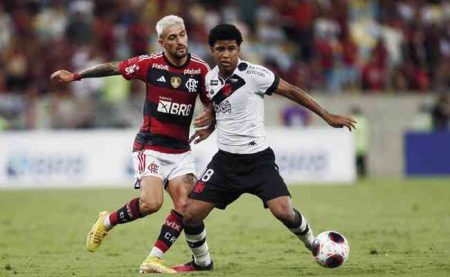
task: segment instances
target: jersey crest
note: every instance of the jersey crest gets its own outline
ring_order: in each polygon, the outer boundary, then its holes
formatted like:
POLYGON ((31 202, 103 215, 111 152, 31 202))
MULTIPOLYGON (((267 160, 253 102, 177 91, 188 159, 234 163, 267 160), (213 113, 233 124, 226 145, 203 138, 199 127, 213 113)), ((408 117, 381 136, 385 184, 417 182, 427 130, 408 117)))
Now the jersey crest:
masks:
POLYGON ((170 81, 173 88, 177 89, 180 86, 181 82, 181 78, 179 77, 173 76, 175 77, 171 77, 171 81, 170 81))
POLYGON ((192 78, 189 78, 185 85, 189 92, 193 92, 197 91, 197 87, 199 82, 196 80, 192 78))
POLYGON ((243 87, 246 83, 244 79, 237 75, 233 75, 226 81, 222 88, 220 88, 218 92, 214 95, 212 99, 214 103, 218 105, 223 101, 230 96, 236 91, 243 87))

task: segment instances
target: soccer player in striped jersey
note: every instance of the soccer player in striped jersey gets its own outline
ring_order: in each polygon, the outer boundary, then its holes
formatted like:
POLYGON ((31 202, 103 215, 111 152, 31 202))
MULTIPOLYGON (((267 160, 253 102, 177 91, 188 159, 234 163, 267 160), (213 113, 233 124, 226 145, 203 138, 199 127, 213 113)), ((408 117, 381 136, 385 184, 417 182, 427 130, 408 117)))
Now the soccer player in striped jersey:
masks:
POLYGON ((172 199, 174 207, 163 223, 160 234, 151 251, 140 267, 140 273, 176 273, 162 262, 163 254, 169 249, 179 236, 183 229, 183 216, 187 202, 187 197, 195 183, 195 167, 189 143, 189 131, 197 95, 206 107, 203 113, 193 121, 197 127, 206 126, 213 120, 212 106, 206 94, 204 77, 209 70, 209 65, 198 57, 188 52, 188 38, 183 19, 177 16, 169 15, 157 22, 156 29, 160 45, 164 48, 162 52, 149 55, 144 55, 119 62, 113 62, 96 65, 76 73, 60 70, 51 75, 52 82, 68 82, 91 78, 118 75, 122 75, 126 80, 138 79, 146 83, 146 94, 143 113, 143 124, 135 139, 132 153, 136 179, 135 188, 140 188, 140 196, 129 201, 122 207, 112 212, 102 211, 88 234, 86 244, 87 250, 94 251, 98 248, 107 234, 115 225, 128 223, 156 212, 161 208, 163 201, 163 192, 165 188, 172 199))
POLYGON ((282 80, 267 68, 239 59, 240 45, 242 41, 241 32, 233 25, 223 24, 215 27, 210 32, 208 41, 216 66, 206 76, 207 95, 214 103, 216 124, 210 128, 198 130, 192 139, 197 143, 207 137, 215 129, 217 133, 217 142, 219 150, 214 156, 204 172, 200 177, 189 196, 190 200, 184 216, 185 234, 193 255, 193 260, 186 264, 174 267, 178 272, 195 271, 206 269, 201 263, 208 250, 205 240, 204 218, 215 208, 224 209, 244 193, 248 193, 258 196, 273 215, 304 243, 307 249, 312 250, 314 239, 313 233, 305 217, 293 206, 287 186, 278 171, 273 151, 267 143, 264 124, 264 97, 276 93, 312 110, 332 127, 346 127, 351 131, 354 127, 355 122, 351 117, 331 114, 314 101, 306 92, 282 80))

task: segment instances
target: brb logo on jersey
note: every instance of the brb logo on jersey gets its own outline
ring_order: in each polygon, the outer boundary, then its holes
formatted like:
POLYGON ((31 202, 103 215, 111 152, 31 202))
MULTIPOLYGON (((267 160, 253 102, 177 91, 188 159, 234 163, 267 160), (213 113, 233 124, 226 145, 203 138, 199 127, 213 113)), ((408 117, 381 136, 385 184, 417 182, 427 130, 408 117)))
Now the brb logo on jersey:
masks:
POLYGON ((180 104, 175 102, 162 100, 160 99, 159 103, 158 104, 157 111, 163 113, 170 114, 174 115, 189 116, 192 108, 192 104, 180 104))

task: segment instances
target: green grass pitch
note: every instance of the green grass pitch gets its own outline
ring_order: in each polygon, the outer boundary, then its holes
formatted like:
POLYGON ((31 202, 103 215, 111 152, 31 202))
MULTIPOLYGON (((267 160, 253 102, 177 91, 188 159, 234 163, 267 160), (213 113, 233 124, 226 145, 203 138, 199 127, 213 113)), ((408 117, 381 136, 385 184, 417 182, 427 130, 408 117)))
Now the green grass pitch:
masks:
MULTIPOLYGON (((206 222, 209 244, 216 268, 215 272, 188 274, 192 276, 395 276, 450 276, 450 179, 435 180, 422 179, 410 181, 371 180, 348 186, 321 185, 317 186, 290 186, 293 201, 296 207, 306 215, 316 233, 327 230, 336 230, 343 233, 349 241, 351 249, 349 259, 345 265, 336 269, 325 269, 316 264, 299 241, 291 234, 264 209, 259 199, 253 196, 243 196, 225 211, 213 210, 206 222)), ((96 253, 88 253, 84 247, 86 234, 101 209, 116 209, 137 193, 131 189, 28 190, 20 191, 0 191, 0 276, 138 276, 139 265, 146 256, 159 232, 160 225, 170 208, 170 198, 166 195, 166 202, 162 210, 157 214, 114 229, 96 253)), ((191 259, 183 235, 165 257, 168 264, 176 264, 191 259)))

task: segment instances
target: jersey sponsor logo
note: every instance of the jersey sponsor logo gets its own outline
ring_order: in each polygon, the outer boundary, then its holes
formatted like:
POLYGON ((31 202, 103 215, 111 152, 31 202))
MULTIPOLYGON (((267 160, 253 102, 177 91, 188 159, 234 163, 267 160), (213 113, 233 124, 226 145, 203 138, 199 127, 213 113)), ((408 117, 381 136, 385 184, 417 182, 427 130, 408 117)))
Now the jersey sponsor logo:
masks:
POLYGON ((210 85, 214 86, 219 84, 219 81, 217 80, 211 80, 210 83, 210 85))
POLYGON ((139 66, 136 64, 134 64, 130 66, 125 68, 125 72, 130 75, 139 70, 139 66))
POLYGON ((197 74, 201 74, 201 69, 185 69, 183 73, 184 74, 188 74, 192 75, 197 74))
POLYGON ((189 116, 192 108, 192 104, 182 104, 170 101, 168 101, 160 100, 157 107, 157 111, 163 113, 170 114, 174 115, 189 116))
POLYGON ((189 78, 185 85, 189 92, 196 92, 197 90, 198 81, 192 78, 189 78))
POLYGON ((257 70, 251 69, 250 69, 245 72, 248 74, 250 74, 255 75, 259 77, 265 78, 265 74, 262 72, 257 70))
POLYGON ((153 65, 152 63, 152 68, 161 69, 159 70, 164 70, 168 71, 169 70, 169 66, 168 65, 164 65, 155 63, 153 65))
POLYGON ((230 102, 228 100, 224 100, 226 101, 223 101, 219 104, 214 103, 214 108, 216 113, 229 114, 231 114, 231 110, 232 111, 230 102))
POLYGON ((149 56, 145 54, 146 55, 140 55, 138 58, 139 61, 150 58, 149 56))
POLYGON ((163 76, 159 77, 157 80, 158 82, 162 82, 165 83, 166 81, 165 77, 163 76))
POLYGON ((179 87, 181 83, 181 78, 179 77, 171 77, 171 81, 170 81, 173 88, 175 88, 175 89, 179 87))

